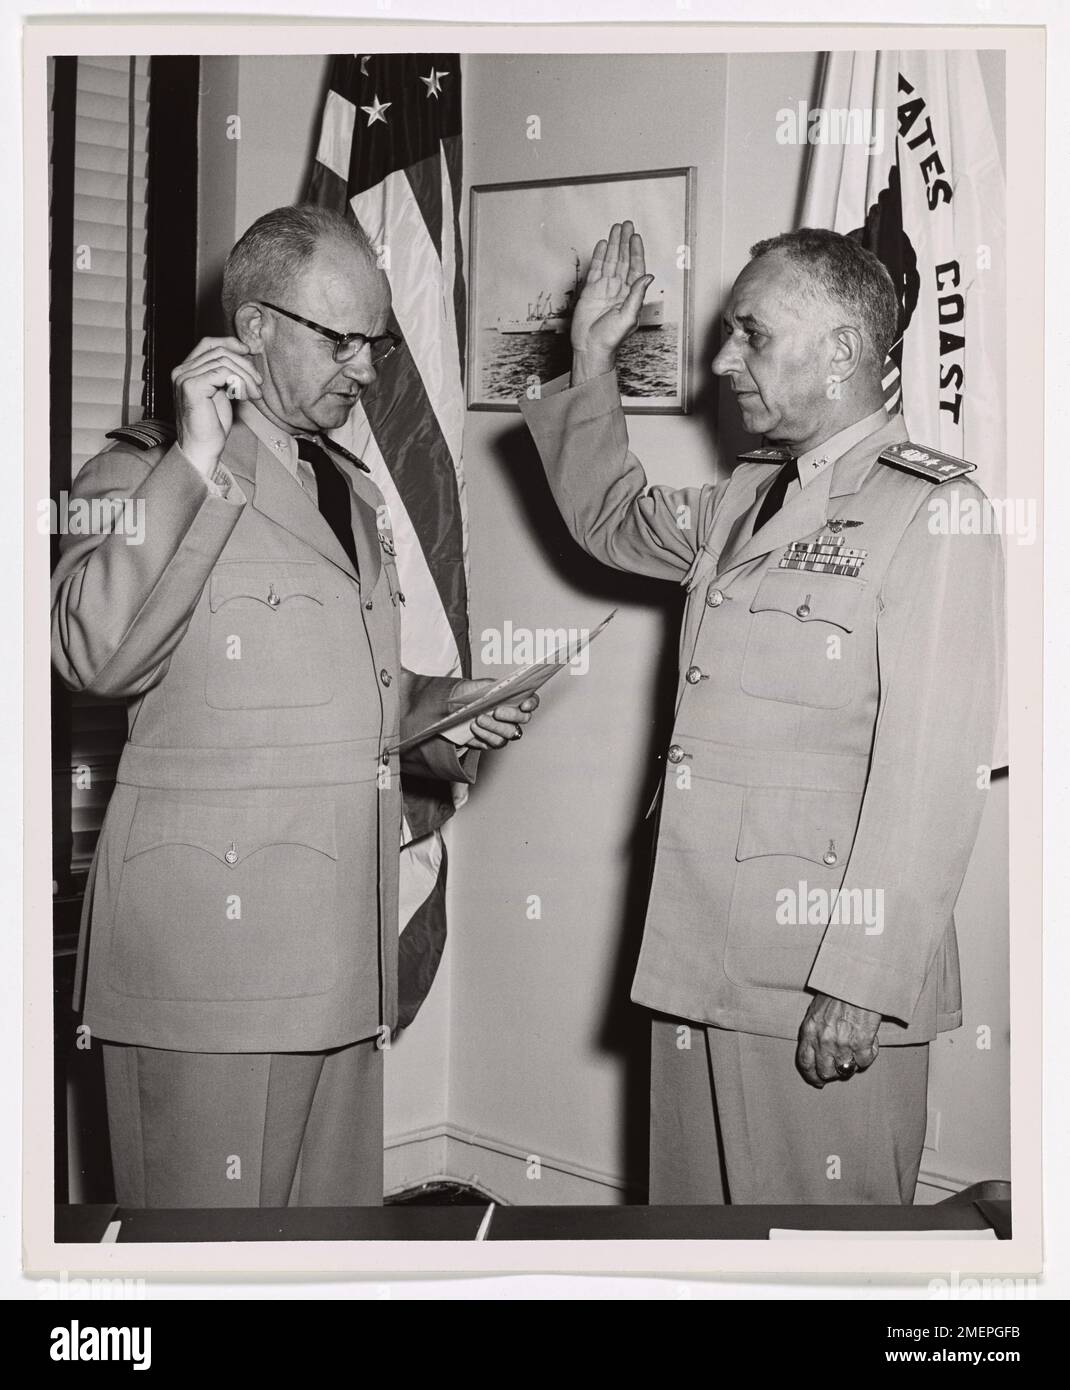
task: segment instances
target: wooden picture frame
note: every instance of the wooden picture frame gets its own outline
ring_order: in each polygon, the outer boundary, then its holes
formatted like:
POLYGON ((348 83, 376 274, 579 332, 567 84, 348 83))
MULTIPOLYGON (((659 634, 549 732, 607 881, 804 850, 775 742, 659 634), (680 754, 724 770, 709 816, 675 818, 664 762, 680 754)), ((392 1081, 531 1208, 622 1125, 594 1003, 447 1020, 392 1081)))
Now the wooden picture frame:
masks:
POLYGON ((692 271, 695 167, 474 186, 471 191, 467 403, 471 410, 516 411, 521 393, 534 393, 570 367, 569 314, 595 244, 615 221, 631 219, 644 238, 648 268, 656 277, 647 294, 638 331, 622 346, 618 367, 625 410, 632 413, 687 414, 691 406, 692 271))

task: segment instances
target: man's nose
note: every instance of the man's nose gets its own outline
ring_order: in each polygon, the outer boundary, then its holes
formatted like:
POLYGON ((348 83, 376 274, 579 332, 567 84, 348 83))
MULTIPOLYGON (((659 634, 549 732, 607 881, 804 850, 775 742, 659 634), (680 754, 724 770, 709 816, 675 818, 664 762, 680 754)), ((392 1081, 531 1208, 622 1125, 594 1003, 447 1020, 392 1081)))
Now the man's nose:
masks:
POLYGON ((343 365, 342 371, 343 375, 364 387, 372 385, 377 379, 377 371, 372 359, 370 344, 365 344, 355 356, 343 365))
POLYGON ((732 338, 728 338, 724 343, 712 362, 711 367, 713 374, 720 377, 734 374, 741 369, 741 358, 732 338))

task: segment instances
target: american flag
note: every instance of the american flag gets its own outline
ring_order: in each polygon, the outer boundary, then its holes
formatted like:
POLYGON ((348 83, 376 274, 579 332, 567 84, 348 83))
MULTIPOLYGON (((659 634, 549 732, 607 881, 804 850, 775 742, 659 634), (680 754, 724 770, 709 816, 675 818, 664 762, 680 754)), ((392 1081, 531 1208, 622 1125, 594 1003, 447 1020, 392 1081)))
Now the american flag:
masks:
MULTIPOLYGON (((365 462, 389 506, 404 603, 401 613, 401 653, 404 666, 421 674, 470 675, 467 568, 468 539, 461 457, 464 410, 465 298, 459 219, 462 177, 460 60, 458 54, 388 55, 334 55, 321 117, 318 147, 305 198, 352 216, 371 239, 393 291, 392 329, 404 336, 405 348, 384 363, 376 389, 366 395, 336 439, 365 462)), ((410 1024, 432 983, 444 945, 446 856, 440 828, 464 793, 458 787, 453 798, 431 783, 405 782, 398 961, 399 1026, 410 1024)))

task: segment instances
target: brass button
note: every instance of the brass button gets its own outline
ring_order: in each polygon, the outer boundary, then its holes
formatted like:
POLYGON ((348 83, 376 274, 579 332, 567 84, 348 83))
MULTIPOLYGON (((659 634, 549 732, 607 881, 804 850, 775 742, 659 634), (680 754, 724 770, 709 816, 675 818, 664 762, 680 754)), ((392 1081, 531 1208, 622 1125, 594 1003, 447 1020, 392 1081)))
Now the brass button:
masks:
POLYGON ((684 758, 685 752, 681 746, 674 744, 668 749, 667 755, 669 763, 677 764, 684 758))
POLYGON ((272 584, 269 588, 267 599, 269 606, 276 607, 280 605, 280 597, 272 584))
POLYGON ((810 616, 811 611, 810 606, 806 603, 802 603, 797 607, 796 612, 797 616, 804 619, 810 616))
POLYGON ((232 842, 225 852, 224 857, 226 862, 232 865, 237 862, 238 856, 238 852, 234 843, 232 842))
POLYGON ((692 666, 687 670, 685 678, 689 684, 696 684, 704 678, 704 673, 696 666, 692 666))
POLYGON ((392 679, 389 671, 384 667, 380 672, 380 678, 382 683, 385 687, 389 687, 392 679))
POLYGON ((830 848, 823 856, 823 863, 829 866, 834 866, 838 861, 838 857, 835 851, 830 848))
POLYGON ((708 592, 706 599, 707 605, 711 607, 718 607, 723 603, 725 595, 718 589, 714 589, 708 592))
POLYGON ((365 602, 365 608, 369 611, 373 609, 373 601, 370 599, 365 602))

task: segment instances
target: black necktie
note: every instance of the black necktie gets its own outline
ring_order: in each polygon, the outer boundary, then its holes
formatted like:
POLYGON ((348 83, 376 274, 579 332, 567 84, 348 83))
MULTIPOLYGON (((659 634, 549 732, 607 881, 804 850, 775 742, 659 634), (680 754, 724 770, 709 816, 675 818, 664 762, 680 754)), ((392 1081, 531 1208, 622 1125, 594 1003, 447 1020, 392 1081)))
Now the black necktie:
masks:
POLYGON ((782 506, 790 482, 798 478, 797 459, 789 458, 780 468, 766 494, 759 510, 754 527, 755 534, 778 513, 782 506))
POLYGON ((350 488, 347 480, 324 449, 306 437, 298 437, 298 455, 312 466, 316 478, 318 508, 359 574, 359 569, 351 516, 350 488))

